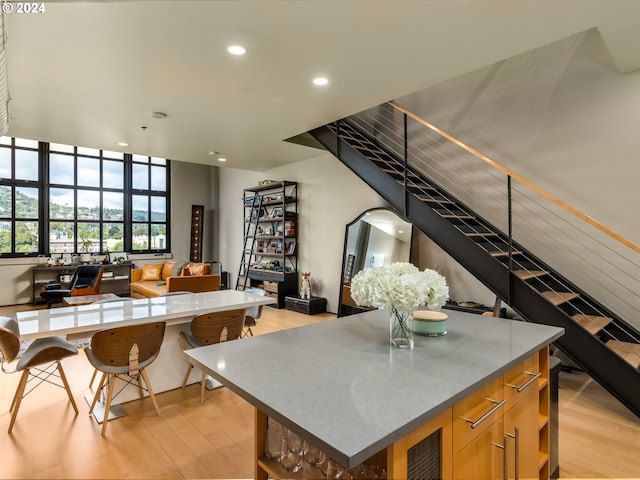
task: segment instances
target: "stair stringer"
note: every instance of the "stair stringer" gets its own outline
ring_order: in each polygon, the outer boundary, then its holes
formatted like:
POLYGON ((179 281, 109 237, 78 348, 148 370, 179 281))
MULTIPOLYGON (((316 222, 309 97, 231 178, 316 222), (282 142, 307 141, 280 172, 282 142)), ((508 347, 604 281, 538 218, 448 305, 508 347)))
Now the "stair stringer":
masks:
POLYGON ((478 280, 525 318, 537 323, 565 328, 565 335, 556 341, 557 345, 573 360, 636 415, 640 417, 640 396, 636 393, 640 378, 640 372, 604 345, 604 343, 581 327, 567 314, 544 298, 524 281, 509 272, 505 265, 490 255, 414 195, 404 190, 403 186, 373 164, 347 142, 340 138, 326 126, 311 130, 310 134, 359 177, 473 275, 478 280))

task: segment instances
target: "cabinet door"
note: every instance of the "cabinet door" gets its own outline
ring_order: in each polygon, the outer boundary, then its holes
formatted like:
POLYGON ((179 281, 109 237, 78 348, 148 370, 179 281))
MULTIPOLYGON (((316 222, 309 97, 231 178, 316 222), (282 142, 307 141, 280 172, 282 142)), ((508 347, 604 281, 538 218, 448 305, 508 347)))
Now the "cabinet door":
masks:
MULTIPOLYGON (((497 420, 485 431, 477 437, 461 450, 453 457, 453 478, 457 480, 503 480, 505 478, 505 458, 503 426, 502 420, 497 420)), ((509 442, 508 448, 512 448, 514 442, 509 442)))
POLYGON ((505 413, 503 418, 505 435, 510 436, 510 447, 508 452, 509 462, 509 479, 522 480, 538 479, 538 465, 539 440, 538 429, 538 410, 537 391, 532 390, 514 406, 505 413))

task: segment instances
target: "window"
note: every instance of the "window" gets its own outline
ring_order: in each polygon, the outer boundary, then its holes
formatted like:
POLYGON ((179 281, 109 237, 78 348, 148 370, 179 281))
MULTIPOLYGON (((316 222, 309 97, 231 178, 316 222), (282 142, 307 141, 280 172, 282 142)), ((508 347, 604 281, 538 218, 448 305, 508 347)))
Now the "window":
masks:
POLYGON ((38 149, 38 142, 2 137, 0 141, 0 254, 36 254, 39 250, 41 220, 39 212, 40 202, 38 149))
POLYGON ((169 250, 168 237, 168 216, 169 194, 168 190, 169 162, 163 159, 54 143, 47 144, 28 140, 0 137, 0 254, 8 255, 29 254, 56 254, 105 251, 164 252, 169 250))
POLYGON ((167 194, 166 190, 167 182, 167 161, 163 159, 133 155, 132 162, 132 251, 163 251, 167 249, 167 194))

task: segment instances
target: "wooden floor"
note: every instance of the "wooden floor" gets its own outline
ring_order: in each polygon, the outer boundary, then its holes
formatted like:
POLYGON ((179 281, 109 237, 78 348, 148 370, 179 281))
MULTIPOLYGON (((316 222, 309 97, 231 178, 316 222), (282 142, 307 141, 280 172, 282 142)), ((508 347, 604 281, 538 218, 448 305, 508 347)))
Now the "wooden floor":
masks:
MULTIPOLYGON (((106 438, 100 436, 100 427, 88 414, 88 407, 84 399, 92 371, 83 353, 63 362, 80 411, 76 417, 63 390, 47 385, 41 386, 23 401, 12 435, 6 433, 10 417, 8 410, 19 376, 0 374, 0 478, 124 479, 189 478, 235 479, 252 477, 253 410, 251 406, 224 387, 208 392, 204 405, 200 405, 198 384, 157 395, 161 415, 157 417, 149 400, 126 403, 127 416, 110 422, 106 438)), ((640 478, 640 421, 584 373, 563 373, 560 379, 560 427, 559 431, 561 478, 640 478)), ((329 314, 310 316, 266 307, 253 333, 262 334, 334 318, 329 314)), ((0 315, 16 311, 15 307, 0 307, 0 315)))

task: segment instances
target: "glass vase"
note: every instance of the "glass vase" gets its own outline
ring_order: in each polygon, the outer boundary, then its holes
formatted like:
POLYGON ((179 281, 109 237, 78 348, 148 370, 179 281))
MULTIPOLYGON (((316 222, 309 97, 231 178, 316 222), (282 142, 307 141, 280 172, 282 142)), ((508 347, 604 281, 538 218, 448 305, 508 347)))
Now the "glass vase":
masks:
POLYGON ((391 305, 390 324, 390 344, 395 347, 405 349, 413 349, 414 345, 413 318, 412 317, 413 309, 407 311, 398 308, 394 305, 391 305))

